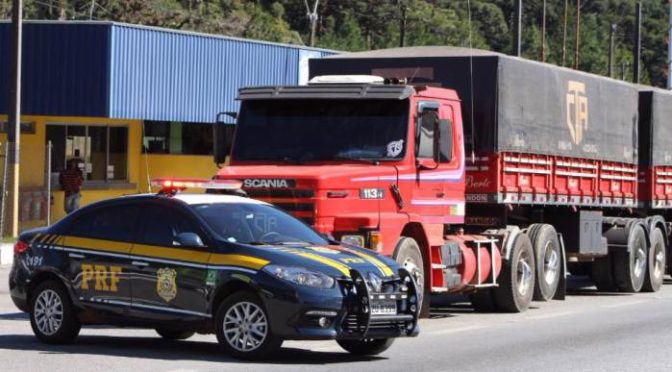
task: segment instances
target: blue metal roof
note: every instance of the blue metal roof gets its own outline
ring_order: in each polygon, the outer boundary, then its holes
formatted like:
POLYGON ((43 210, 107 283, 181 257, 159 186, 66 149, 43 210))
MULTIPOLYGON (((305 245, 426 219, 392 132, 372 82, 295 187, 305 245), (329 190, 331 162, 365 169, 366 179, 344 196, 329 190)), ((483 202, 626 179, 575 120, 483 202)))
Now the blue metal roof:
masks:
MULTIPOLYGON (((331 51, 304 47, 109 22, 28 22, 24 25, 22 110, 25 115, 91 116, 124 119, 162 120, 196 122, 213 122, 217 112, 237 110, 238 104, 235 100, 238 88, 245 86, 275 84, 298 84, 308 78, 308 58, 319 58, 336 53, 331 51)), ((11 23, 0 23, 0 112, 6 112, 10 64, 10 43, 11 23)))

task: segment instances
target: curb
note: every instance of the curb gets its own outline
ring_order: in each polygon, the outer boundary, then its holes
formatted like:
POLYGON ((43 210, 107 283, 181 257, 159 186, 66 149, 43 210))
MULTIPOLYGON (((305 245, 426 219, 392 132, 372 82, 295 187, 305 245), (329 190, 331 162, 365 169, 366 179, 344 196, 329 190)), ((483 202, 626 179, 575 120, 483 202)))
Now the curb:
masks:
POLYGON ((11 265, 13 262, 14 255, 13 248, 13 244, 11 243, 0 243, 0 265, 11 265))

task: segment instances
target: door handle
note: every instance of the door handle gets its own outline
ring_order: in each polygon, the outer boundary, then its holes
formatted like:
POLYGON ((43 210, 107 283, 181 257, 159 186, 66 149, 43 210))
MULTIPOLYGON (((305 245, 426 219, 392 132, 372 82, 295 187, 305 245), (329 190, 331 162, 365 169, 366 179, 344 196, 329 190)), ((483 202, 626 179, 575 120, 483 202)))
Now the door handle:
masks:
POLYGON ((134 266, 141 267, 145 267, 149 265, 149 263, 138 261, 132 261, 132 265, 134 266))
POLYGON ((70 258, 83 259, 86 257, 82 254, 73 253, 69 253, 68 255, 70 258))

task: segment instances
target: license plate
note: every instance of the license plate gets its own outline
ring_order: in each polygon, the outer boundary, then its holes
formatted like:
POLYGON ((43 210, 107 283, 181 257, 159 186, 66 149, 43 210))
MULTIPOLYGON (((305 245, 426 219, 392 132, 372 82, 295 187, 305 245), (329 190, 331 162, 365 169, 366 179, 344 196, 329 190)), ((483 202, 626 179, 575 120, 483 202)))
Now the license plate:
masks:
POLYGON ((387 302, 380 302, 371 304, 371 315, 396 315, 397 311, 397 306, 395 301, 389 301, 387 302))

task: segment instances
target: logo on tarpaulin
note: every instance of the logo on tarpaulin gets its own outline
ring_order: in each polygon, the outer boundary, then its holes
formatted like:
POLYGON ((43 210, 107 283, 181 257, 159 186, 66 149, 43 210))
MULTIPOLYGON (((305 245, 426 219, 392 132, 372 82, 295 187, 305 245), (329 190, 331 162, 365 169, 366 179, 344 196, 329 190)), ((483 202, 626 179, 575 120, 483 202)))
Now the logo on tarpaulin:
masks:
POLYGON ((174 269, 166 268, 162 268, 157 271, 157 286, 156 284, 157 293, 164 301, 169 302, 175 298, 177 293, 176 279, 177 273, 174 269))
POLYGON ((569 81, 566 96, 566 111, 567 123, 573 143, 577 145, 581 143, 583 139, 583 133, 588 127, 588 98, 586 94, 586 90, 585 83, 574 81, 569 81))

